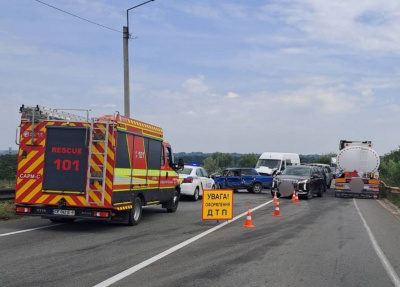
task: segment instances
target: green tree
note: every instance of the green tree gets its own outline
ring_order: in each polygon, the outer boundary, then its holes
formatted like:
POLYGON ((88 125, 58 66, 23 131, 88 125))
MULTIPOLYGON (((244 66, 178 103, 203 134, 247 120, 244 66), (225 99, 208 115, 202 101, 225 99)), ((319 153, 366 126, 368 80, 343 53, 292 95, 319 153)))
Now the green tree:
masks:
POLYGON ((212 158, 217 161, 218 167, 222 168, 231 167, 232 167, 234 162, 233 159, 233 155, 229 153, 223 153, 217 152, 212 154, 212 158))
POLYGON ((205 158, 206 158, 204 155, 204 157, 196 155, 187 155, 179 158, 182 158, 185 164, 196 163, 200 163, 198 164, 202 165, 205 158))
POLYGON ((7 154, 5 155, 1 155, 0 158, 0 180, 14 180, 16 179, 17 161, 17 155, 15 154, 7 154))
POLYGON ((249 153, 251 154, 246 154, 240 157, 238 161, 238 166, 241 167, 255 167, 255 166, 257 162, 259 157, 255 154, 253 153, 249 153))
POLYGON ((395 150, 390 152, 390 153, 383 156, 381 160, 381 163, 379 169, 380 177, 386 184, 400 187, 400 148, 399 150, 395 150))
POLYGON ((216 160, 211 157, 207 157, 203 162, 203 165, 206 171, 210 174, 217 172, 219 172, 219 168, 218 165, 217 160, 216 160))
POLYGON ((334 153, 331 153, 327 154, 323 154, 317 158, 313 160, 313 163, 318 163, 329 164, 330 166, 331 162, 331 158, 333 157, 336 157, 336 154, 334 153))

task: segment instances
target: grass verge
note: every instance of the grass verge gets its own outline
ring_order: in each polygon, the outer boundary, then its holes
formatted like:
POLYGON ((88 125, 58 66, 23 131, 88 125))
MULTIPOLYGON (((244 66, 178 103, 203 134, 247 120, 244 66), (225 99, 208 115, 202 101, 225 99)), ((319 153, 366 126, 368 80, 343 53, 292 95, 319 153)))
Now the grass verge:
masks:
POLYGON ((5 188, 14 188, 15 186, 15 181, 7 180, 0 180, 0 189, 5 188))
POLYGON ((3 220, 7 220, 20 218, 23 216, 17 215, 15 214, 14 207, 15 207, 13 199, 9 201, 6 201, 0 202, 0 221, 3 220))
POLYGON ((386 198, 398 207, 400 208, 400 194, 391 193, 387 193, 386 198))

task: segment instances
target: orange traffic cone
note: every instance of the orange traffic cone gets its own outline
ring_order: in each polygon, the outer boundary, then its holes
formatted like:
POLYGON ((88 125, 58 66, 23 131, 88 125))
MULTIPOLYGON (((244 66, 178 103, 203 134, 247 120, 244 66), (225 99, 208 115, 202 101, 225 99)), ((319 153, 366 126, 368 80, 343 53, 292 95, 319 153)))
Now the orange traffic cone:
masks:
POLYGON ((252 208, 250 207, 248 207, 248 211, 246 220, 244 225, 242 226, 245 227, 249 228, 253 228, 255 227, 252 222, 250 209, 252 208))
POLYGON ((296 191, 294 189, 293 193, 291 201, 292 200, 294 203, 296 199, 296 197, 295 199, 296 195, 296 191))
POLYGON ((272 203, 276 203, 280 201, 279 200, 277 196, 277 192, 275 190, 274 195, 274 197, 272 203))
POLYGON ((280 217, 281 216, 279 206, 279 200, 276 204, 276 206, 275 210, 273 214, 273 216, 280 217))
POLYGON ((295 204, 299 203, 298 192, 295 192, 295 199, 294 203, 297 203, 295 204))

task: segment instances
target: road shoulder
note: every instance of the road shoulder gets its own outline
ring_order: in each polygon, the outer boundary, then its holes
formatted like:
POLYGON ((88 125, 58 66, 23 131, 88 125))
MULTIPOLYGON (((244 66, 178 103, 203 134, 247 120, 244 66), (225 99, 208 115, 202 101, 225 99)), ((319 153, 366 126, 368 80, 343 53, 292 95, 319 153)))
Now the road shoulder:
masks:
POLYGON ((384 198, 383 199, 379 199, 378 202, 386 209, 393 214, 396 218, 400 220, 400 208, 399 208, 394 204, 388 200, 384 198))

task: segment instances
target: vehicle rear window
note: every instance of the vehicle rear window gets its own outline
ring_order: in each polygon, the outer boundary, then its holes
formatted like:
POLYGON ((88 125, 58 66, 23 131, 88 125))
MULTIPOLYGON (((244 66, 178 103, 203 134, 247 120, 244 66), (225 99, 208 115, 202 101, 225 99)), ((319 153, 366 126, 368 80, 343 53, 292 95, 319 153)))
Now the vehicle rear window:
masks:
POLYGON ((177 172, 180 174, 185 174, 189 175, 193 169, 194 168, 190 168, 184 167, 184 169, 177 172))
POLYGON ((241 172, 242 175, 253 175, 253 173, 251 169, 242 169, 241 172))
POLYGON ((305 176, 310 176, 310 169, 308 168, 287 168, 281 173, 287 175, 305 176))

